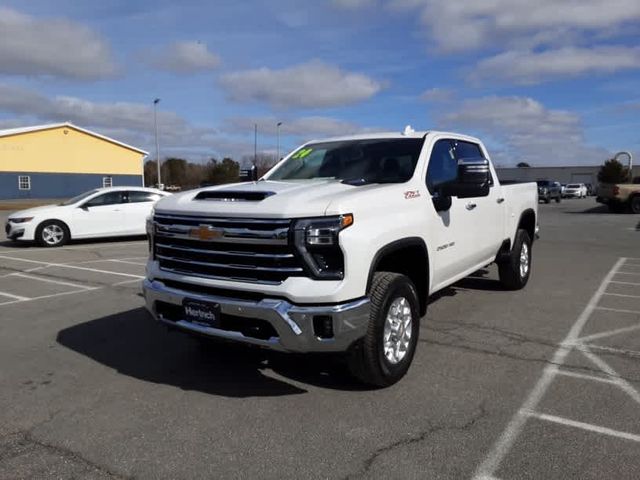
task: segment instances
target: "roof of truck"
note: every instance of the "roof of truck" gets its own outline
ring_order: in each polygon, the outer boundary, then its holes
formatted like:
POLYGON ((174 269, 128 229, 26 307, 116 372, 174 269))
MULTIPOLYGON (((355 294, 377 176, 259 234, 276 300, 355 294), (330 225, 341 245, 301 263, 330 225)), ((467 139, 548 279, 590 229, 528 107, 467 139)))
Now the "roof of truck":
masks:
POLYGON ((362 140, 392 138, 422 138, 427 135, 434 136, 449 136, 475 142, 481 142, 478 138, 459 133, 433 130, 421 131, 409 130, 405 129, 405 131, 370 132, 357 134, 318 139, 315 139, 307 143, 313 143, 335 141, 362 140))

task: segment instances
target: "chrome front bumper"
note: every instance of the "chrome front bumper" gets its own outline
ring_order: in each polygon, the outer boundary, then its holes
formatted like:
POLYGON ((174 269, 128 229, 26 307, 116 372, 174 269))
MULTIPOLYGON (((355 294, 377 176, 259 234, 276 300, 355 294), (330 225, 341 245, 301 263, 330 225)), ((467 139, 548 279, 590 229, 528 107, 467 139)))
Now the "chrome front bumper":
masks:
POLYGON ((152 281, 145 279, 143 283, 143 290, 147 309, 155 319, 165 324, 195 334, 246 343, 281 351, 298 352, 335 352, 346 351, 352 343, 366 334, 369 318, 370 301, 367 297, 345 303, 323 306, 306 306, 295 305, 281 299, 266 299, 254 301, 202 294, 167 287, 160 279, 152 281), (228 323, 233 324, 233 318, 244 319, 248 318, 267 322, 278 334, 267 339, 251 337, 231 328, 221 329, 208 327, 178 318, 165 318, 158 302, 181 307, 184 299, 220 304, 220 313, 230 319, 228 323), (320 338, 314 331, 314 317, 331 317, 333 329, 333 338, 320 338))

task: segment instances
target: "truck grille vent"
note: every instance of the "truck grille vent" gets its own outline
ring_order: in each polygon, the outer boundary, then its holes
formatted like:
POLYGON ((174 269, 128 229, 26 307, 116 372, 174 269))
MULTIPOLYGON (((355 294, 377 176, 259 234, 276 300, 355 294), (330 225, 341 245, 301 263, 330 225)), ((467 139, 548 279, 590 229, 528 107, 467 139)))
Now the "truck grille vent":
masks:
POLYGON ((271 284, 279 284, 288 278, 294 276, 306 276, 302 261, 290 239, 291 220, 281 219, 261 219, 215 218, 157 214, 154 217, 154 258, 158 261, 161 270, 177 274, 203 278, 271 284))

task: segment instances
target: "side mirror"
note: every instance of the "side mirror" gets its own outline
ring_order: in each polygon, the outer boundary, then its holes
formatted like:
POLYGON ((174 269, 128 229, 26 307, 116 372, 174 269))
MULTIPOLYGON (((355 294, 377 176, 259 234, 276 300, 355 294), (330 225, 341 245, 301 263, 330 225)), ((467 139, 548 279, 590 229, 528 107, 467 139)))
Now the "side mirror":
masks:
POLYGON ((470 158, 458 160, 458 176, 455 181, 445 185, 443 185, 441 194, 444 196, 454 196, 461 198, 481 197, 489 195, 490 187, 490 174, 489 161, 484 158, 470 158))
POLYGON ((254 164, 250 168, 246 169, 241 169, 240 172, 240 181, 243 182, 257 181, 258 178, 257 173, 257 168, 254 164))

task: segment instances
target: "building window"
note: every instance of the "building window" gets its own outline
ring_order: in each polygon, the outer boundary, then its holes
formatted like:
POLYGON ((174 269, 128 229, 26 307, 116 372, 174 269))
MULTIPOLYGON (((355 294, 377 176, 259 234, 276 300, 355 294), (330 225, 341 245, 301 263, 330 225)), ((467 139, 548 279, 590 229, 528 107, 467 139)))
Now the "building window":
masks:
POLYGON ((18 179, 18 184, 19 190, 31 190, 30 176, 19 176, 18 179))
POLYGON ((112 177, 108 176, 109 177, 103 177, 103 188, 111 187, 113 186, 112 177))

